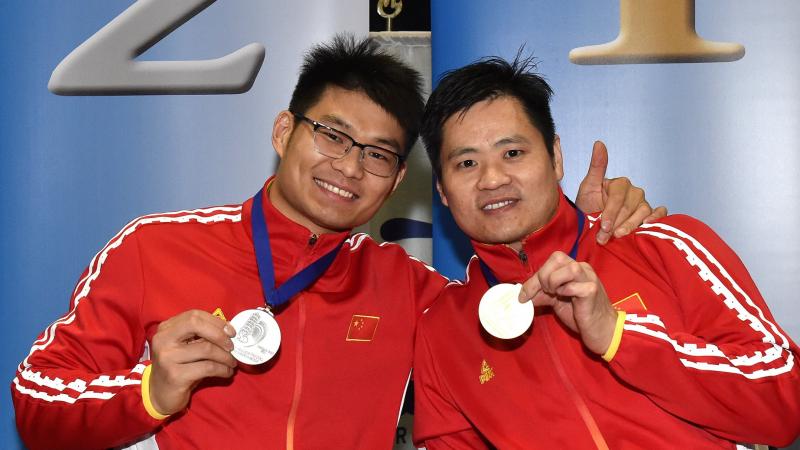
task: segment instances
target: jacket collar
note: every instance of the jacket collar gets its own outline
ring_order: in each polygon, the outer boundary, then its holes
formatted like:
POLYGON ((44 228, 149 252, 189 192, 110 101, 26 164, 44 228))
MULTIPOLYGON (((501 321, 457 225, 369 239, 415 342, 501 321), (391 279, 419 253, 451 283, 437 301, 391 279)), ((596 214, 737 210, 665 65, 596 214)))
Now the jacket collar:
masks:
MULTIPOLYGON (((561 251, 568 254, 576 241, 578 229, 578 218, 576 211, 583 214, 568 201, 559 188, 560 199, 555 215, 546 225, 523 238, 523 250, 519 253, 505 244, 494 245, 481 243, 473 240, 472 244, 478 257, 488 266, 499 282, 516 283, 522 283, 538 270, 554 251, 561 251)), ((589 227, 585 226, 578 240, 583 239, 586 235, 589 227)), ((477 271, 472 274, 483 277, 476 263, 477 271)))
MULTIPOLYGON (((291 220, 278 210, 269 199, 269 195, 262 195, 262 206, 268 229, 275 273, 276 283, 281 284, 314 261, 333 249, 350 234, 350 230, 339 232, 316 235, 305 227, 291 220)), ((243 203, 242 214, 242 221, 252 250, 252 235, 251 226, 253 197, 243 203)), ((269 185, 275 176, 268 179, 262 188, 266 194, 269 185)))

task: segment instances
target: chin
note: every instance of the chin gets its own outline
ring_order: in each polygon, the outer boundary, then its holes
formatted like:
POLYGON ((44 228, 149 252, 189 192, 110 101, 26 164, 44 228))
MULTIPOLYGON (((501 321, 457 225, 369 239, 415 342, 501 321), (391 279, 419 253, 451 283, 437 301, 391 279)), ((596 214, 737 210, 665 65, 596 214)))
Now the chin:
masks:
POLYGON ((504 236, 499 236, 496 234, 485 234, 480 236, 467 235, 474 240, 481 243, 494 245, 510 243, 515 242, 513 239, 509 239, 504 236))
POLYGON ((485 229, 482 233, 478 233, 478 237, 473 237, 473 239, 483 243, 492 244, 507 244, 520 241, 525 237, 527 233, 524 233, 517 230, 507 230, 494 228, 490 230, 485 229))
POLYGON ((329 231, 326 232, 331 232, 335 233, 349 230, 356 227, 358 225, 336 223, 332 223, 316 222, 317 226, 329 231))
POLYGON ((348 230, 362 224, 354 212, 347 213, 341 209, 335 208, 330 208, 329 205, 319 205, 316 210, 308 210, 308 215, 316 225, 329 230, 338 231, 348 230))

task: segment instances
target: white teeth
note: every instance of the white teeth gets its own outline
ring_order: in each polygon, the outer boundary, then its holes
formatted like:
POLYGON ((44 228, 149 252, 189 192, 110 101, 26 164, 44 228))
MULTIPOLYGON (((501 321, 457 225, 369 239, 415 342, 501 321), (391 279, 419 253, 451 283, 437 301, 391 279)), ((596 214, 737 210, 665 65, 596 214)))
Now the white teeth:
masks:
POLYGON ((315 183, 327 190, 344 198, 352 199, 356 196, 353 193, 339 188, 317 179, 314 179, 315 183))
POLYGON ((509 200, 505 201, 504 201, 487 205, 482 208, 484 210, 492 210, 504 207, 513 203, 513 201, 509 200))

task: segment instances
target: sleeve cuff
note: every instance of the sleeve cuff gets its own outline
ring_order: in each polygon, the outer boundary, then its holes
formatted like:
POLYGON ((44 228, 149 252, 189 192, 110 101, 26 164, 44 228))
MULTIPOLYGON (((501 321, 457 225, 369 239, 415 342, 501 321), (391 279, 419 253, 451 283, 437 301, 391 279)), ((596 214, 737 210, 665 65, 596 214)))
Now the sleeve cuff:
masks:
POLYGON ((152 366, 153 365, 148 365, 144 370, 141 381, 141 391, 144 408, 151 417, 157 420, 163 420, 169 417, 169 415, 164 415, 158 412, 152 404, 150 397, 150 388, 149 384, 152 366))
POLYGON ((626 316, 626 312, 621 310, 616 311, 618 314, 613 336, 612 335, 612 340, 606 352, 601 356, 606 362, 610 362, 616 354, 620 344, 623 331, 623 327, 625 320, 626 316))

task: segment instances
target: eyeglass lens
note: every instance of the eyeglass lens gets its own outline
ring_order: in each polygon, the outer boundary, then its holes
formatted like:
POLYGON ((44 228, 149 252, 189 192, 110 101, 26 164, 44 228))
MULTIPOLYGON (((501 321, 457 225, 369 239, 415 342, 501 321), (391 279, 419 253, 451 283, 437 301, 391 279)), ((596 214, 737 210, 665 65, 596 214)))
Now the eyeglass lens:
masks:
MULTIPOLYGON (((320 126, 314 133, 314 142, 318 151, 323 155, 334 158, 341 158, 350 150, 354 143, 353 139, 342 133, 320 126)), ((387 150, 377 147, 369 146, 365 146, 361 149, 362 163, 365 170, 375 175, 385 177, 391 176, 399 161, 397 155, 387 150)))

